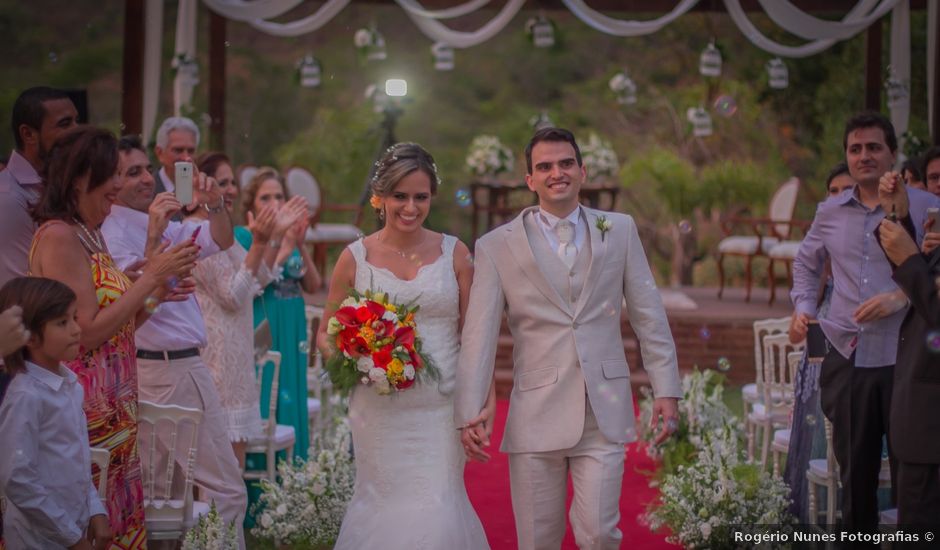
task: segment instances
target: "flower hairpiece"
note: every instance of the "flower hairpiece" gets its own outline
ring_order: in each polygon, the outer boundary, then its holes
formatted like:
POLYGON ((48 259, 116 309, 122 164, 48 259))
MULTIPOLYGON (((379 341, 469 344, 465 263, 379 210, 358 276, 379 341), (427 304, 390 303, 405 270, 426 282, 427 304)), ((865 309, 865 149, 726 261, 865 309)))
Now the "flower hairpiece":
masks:
POLYGON ((380 196, 374 194, 370 196, 369 202, 372 207, 377 210, 382 210, 384 201, 380 196))

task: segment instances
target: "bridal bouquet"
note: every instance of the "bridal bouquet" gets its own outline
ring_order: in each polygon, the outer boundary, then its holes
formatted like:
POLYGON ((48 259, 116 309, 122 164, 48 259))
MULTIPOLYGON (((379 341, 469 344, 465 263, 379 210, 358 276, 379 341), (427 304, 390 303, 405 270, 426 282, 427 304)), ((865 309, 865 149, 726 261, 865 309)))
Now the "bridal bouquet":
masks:
POLYGON ((325 364, 335 389, 346 395, 359 383, 371 386, 380 396, 409 388, 420 378, 438 379, 439 374, 431 361, 422 351, 422 341, 416 328, 415 315, 420 307, 415 304, 398 304, 391 302, 387 293, 368 290, 362 294, 352 288, 348 297, 328 322, 327 334, 333 338, 334 352, 325 364))

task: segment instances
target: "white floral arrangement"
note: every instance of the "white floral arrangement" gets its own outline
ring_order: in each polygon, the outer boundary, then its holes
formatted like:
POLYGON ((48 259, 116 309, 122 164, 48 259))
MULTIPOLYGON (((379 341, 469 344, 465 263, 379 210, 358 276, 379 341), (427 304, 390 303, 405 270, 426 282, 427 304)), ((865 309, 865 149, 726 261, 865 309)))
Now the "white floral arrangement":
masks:
MULTIPOLYGON (((787 512, 790 490, 783 480, 772 476, 757 464, 745 462, 738 432, 733 426, 725 426, 703 434, 703 445, 694 464, 679 466, 677 473, 667 475, 660 484, 660 496, 641 519, 654 531, 667 527, 670 531, 667 541, 689 548, 701 549, 749 547, 735 542, 733 530, 759 532, 762 526, 773 525, 782 532, 787 532, 794 519, 787 512)), ((772 548, 787 544, 769 542, 767 548, 772 548)))
POLYGON ((616 176, 619 171, 619 162, 610 142, 600 139, 595 133, 591 133, 586 143, 580 146, 581 153, 583 164, 587 172, 588 181, 596 181, 603 178, 610 178, 616 176))
POLYGON ((477 176, 493 176, 500 173, 513 171, 514 161, 512 151, 501 143, 498 137, 487 135, 481 135, 474 138, 469 148, 465 163, 467 170, 477 176))
POLYGON ((635 104, 637 101, 636 91, 637 93, 637 85, 629 76, 625 71, 621 71, 612 76, 607 85, 615 95, 618 103, 625 105, 635 104))
POLYGON ((258 523, 250 532, 258 538, 273 540, 277 544, 285 544, 306 547, 331 547, 337 537, 349 501, 352 497, 355 477, 355 467, 350 445, 350 433, 347 419, 337 420, 334 436, 319 449, 311 448, 311 458, 306 461, 296 460, 292 463, 282 461, 278 466, 279 483, 273 483, 267 480, 261 480, 262 493, 254 509, 258 523))
POLYGON ((215 503, 213 500, 208 514, 200 517, 196 525, 187 531, 182 544, 182 550, 228 550, 238 547, 238 533, 234 521, 226 525, 223 519, 216 509, 215 503))

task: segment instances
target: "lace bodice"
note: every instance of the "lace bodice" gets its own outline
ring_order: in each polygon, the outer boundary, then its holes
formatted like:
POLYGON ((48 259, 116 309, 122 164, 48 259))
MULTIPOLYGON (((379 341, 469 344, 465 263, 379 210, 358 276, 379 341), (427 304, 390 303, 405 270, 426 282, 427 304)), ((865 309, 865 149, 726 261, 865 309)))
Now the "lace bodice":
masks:
POLYGON ((456 357, 459 350, 458 324, 459 320, 459 291, 453 266, 453 254, 457 239, 449 235, 444 235, 441 246, 442 254, 434 262, 421 266, 414 280, 403 280, 394 275, 390 270, 370 264, 367 259, 365 246, 361 239, 348 246, 356 261, 355 288, 362 292, 368 289, 385 291, 395 303, 417 302, 421 307, 416 316, 417 331, 424 343, 424 350, 429 354, 441 373, 439 389, 442 393, 449 394, 453 391, 456 374, 456 357))

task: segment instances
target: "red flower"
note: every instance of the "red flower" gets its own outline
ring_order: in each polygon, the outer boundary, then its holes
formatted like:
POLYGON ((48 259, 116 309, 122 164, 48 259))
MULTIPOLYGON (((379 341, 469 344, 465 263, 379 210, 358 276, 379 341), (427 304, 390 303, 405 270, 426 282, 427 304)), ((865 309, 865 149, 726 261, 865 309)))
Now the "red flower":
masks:
POLYGON ((337 310, 334 316, 341 324, 347 327, 355 327, 361 324, 361 322, 357 320, 358 315, 357 314, 359 308, 351 306, 346 306, 337 310))
POLYGON ((372 359, 375 365, 378 367, 385 369, 392 359, 391 349, 387 346, 386 348, 375 352, 372 355, 372 359))
POLYGON ((412 327, 404 326, 395 331, 394 336, 395 346, 402 345, 413 348, 415 340, 415 332, 412 327))

